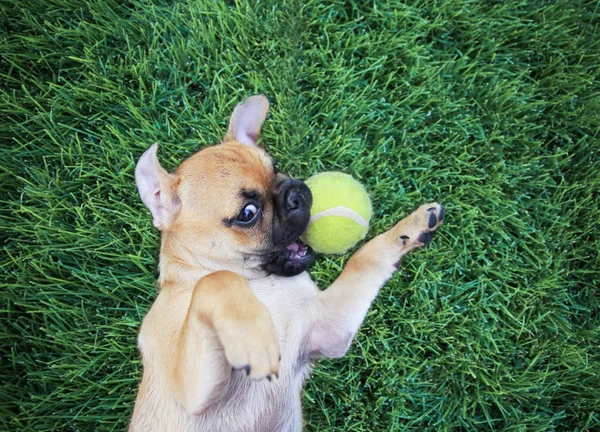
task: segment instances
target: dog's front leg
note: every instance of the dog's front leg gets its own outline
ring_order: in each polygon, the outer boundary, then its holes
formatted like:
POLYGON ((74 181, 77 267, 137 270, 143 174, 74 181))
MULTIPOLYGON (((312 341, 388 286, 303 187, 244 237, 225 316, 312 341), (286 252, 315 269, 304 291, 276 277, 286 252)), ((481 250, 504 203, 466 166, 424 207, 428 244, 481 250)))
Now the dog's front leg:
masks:
POLYGON ((233 369, 244 369, 251 379, 262 379, 278 372, 279 364, 279 347, 273 323, 266 308, 252 293, 245 278, 231 271, 220 271, 205 276, 195 286, 190 306, 178 339, 176 352, 174 354, 173 382, 176 395, 189 414, 196 415, 201 414, 222 397, 227 389, 233 369))
POLYGON ((424 205, 402 220, 390 230, 376 237, 367 243, 352 256, 340 275, 329 288, 319 293, 320 307, 317 321, 311 331, 309 339, 309 348, 311 356, 323 356, 333 358, 343 356, 363 321, 370 306, 382 286, 392 275, 399 265, 401 258, 409 252, 430 242, 435 231, 443 220, 444 210, 440 204, 434 203, 424 205))

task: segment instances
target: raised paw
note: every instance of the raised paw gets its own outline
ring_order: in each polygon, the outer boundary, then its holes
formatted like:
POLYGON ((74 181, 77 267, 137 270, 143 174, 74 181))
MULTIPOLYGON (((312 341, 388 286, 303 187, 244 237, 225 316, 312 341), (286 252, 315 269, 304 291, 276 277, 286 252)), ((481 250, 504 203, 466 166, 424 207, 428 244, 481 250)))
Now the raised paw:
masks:
POLYGON ((438 203, 429 203, 421 206, 407 217, 399 222, 394 228, 394 232, 397 237, 397 241, 403 248, 410 249, 426 245, 433 239, 436 229, 442 224, 444 216, 444 209, 442 205, 438 203))
POLYGON ((280 357, 278 340, 275 335, 275 330, 269 315, 265 309, 266 317, 263 313, 250 317, 238 318, 230 318, 220 321, 218 325, 218 335, 224 350, 226 358, 233 369, 242 370, 251 378, 257 380, 266 378, 270 381, 272 376, 277 376, 279 368, 280 357))

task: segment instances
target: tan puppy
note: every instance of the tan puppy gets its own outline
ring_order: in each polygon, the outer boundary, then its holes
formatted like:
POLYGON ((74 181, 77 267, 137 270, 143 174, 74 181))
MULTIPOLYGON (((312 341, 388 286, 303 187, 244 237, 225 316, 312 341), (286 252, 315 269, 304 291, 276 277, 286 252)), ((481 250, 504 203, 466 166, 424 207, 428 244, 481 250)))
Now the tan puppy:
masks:
POLYGON ((263 432, 298 431, 302 430, 301 389, 311 367, 312 360, 320 356, 335 358, 345 354, 379 289, 397 268, 400 260, 406 253, 429 242, 443 218, 443 208, 437 203, 423 205, 387 232, 371 240, 353 255, 336 281, 324 291, 319 290, 305 270, 312 261, 312 251, 297 240, 307 226, 312 198, 306 185, 277 172, 271 159, 256 143, 270 105, 264 96, 253 96, 234 110, 223 144, 200 151, 182 163, 172 175, 159 166, 155 144, 142 156, 136 168, 136 180, 142 200, 152 213, 154 225, 162 232, 160 256, 160 293, 142 324, 139 341, 144 371, 129 431, 203 431, 214 432, 258 431, 263 432))

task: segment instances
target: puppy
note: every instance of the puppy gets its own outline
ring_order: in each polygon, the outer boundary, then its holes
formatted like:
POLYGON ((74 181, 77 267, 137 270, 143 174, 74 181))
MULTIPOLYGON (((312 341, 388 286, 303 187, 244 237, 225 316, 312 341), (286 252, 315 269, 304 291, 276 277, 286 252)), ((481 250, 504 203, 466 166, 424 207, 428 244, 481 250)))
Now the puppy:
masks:
POLYGON ((136 181, 141 198, 152 214, 154 226, 161 231, 159 295, 142 323, 139 338, 143 374, 129 431, 289 432, 302 430, 301 389, 315 359, 319 357, 337 358, 345 354, 379 289, 394 272, 405 254, 428 243, 443 219, 444 209, 437 203, 423 205, 391 229, 368 242, 353 255, 335 282, 325 290, 319 290, 306 271, 313 259, 312 250, 297 240, 309 223, 312 196, 306 185, 277 171, 272 160, 256 142, 270 105, 264 96, 252 96, 234 109, 223 143, 200 151, 186 160, 171 174, 161 167, 156 156, 157 144, 143 154, 136 167, 136 181))

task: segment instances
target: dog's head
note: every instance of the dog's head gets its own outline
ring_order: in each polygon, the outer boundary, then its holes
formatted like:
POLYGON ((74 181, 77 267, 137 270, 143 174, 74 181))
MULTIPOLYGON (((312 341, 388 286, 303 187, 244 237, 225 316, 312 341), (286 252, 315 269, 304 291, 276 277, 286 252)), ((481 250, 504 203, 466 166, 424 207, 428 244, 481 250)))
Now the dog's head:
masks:
POLYGON ((142 155, 136 167, 136 181, 141 198, 152 214, 154 226, 163 232, 163 247, 182 255, 175 258, 189 263, 200 257, 230 268, 247 269, 262 269, 268 272, 288 276, 299 274, 311 264, 314 258, 312 250, 298 240, 308 225, 312 200, 311 192, 304 183, 278 172, 272 159, 256 144, 270 105, 264 96, 252 96, 234 109, 223 143, 200 151, 183 162, 172 175, 158 163, 156 143, 142 155))

